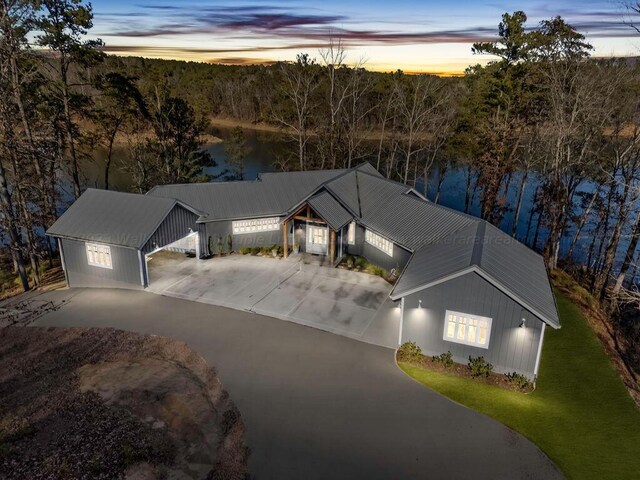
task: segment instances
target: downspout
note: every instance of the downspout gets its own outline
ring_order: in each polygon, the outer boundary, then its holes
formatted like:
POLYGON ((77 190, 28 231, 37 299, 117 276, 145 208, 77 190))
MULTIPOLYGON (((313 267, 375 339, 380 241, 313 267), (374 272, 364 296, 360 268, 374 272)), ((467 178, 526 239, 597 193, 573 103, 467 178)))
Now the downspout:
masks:
POLYGON ((60 255, 61 262, 61 266, 63 270, 65 276, 65 280, 67 284, 67 287, 70 287, 69 282, 66 265, 61 240, 60 238, 57 238, 58 247, 60 255))
POLYGON ((535 365, 534 368, 534 384, 537 379, 542 348, 545 330, 546 328, 546 323, 542 322, 542 327, 538 348, 535 365))
POLYGON ((403 324, 404 318, 404 303, 405 298, 403 296, 400 301, 400 314, 399 329, 398 346, 402 345, 403 324))
POLYGON ((146 277, 146 256, 145 254, 143 259, 143 254, 141 250, 138 250, 139 262, 140 274, 141 280, 141 284, 143 288, 146 288, 148 285, 146 277))
POLYGON ((195 237, 196 256, 196 260, 197 258, 199 260, 201 256, 200 255, 201 248, 200 243, 200 234, 197 230, 195 233, 194 231, 195 237))

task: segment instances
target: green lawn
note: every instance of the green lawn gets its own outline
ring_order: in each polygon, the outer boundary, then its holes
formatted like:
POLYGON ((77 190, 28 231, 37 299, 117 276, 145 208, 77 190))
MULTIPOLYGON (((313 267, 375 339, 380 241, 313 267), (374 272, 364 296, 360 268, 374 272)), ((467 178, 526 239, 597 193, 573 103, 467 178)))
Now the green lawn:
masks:
POLYGON ((627 480, 640 478, 640 414, 610 362, 597 338, 577 307, 567 298, 556 292, 562 326, 560 330, 546 329, 538 382, 535 392, 529 395, 508 391, 460 377, 439 373, 402 363, 400 367, 408 374, 425 385, 458 402, 492 417, 526 436, 539 446, 570 479, 616 479, 627 480))

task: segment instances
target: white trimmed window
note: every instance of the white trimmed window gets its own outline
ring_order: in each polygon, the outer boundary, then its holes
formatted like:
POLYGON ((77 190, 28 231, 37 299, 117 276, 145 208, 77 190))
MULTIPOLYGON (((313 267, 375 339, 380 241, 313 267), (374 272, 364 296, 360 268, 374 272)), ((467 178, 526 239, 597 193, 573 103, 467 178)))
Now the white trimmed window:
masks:
POLYGON ((490 339, 492 320, 491 318, 446 310, 443 340, 468 345, 481 348, 488 348, 490 339))
POLYGON ((105 268, 112 269, 112 262, 110 248, 109 246, 105 245, 86 243, 86 251, 88 264, 94 266, 105 268))
POLYGON ((365 232, 365 241, 383 252, 389 256, 393 256, 393 243, 389 240, 379 235, 374 233, 367 229, 365 232))
POLYGON ((355 235, 356 225, 355 221, 353 221, 349 224, 348 229, 348 244, 351 245, 355 245, 355 235))
POLYGON ((247 220, 235 221, 232 222, 232 230, 234 235, 270 231, 274 231, 279 229, 279 217, 270 217, 272 218, 251 219, 247 220))

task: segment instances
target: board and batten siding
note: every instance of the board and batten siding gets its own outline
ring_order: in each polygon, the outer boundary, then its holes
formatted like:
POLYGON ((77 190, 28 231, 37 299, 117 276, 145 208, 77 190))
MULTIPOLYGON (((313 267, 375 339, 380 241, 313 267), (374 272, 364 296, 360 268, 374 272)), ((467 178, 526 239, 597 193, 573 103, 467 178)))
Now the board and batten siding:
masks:
POLYGON ((139 254, 139 250, 124 247, 110 246, 112 269, 88 265, 85 241, 60 238, 69 287, 92 287, 115 288, 142 289, 142 285, 139 254))
POLYGON ((482 356, 494 366, 494 371, 501 373, 517 372, 533 379, 542 329, 543 322, 522 307, 515 301, 477 274, 472 272, 424 290, 408 295, 404 299, 402 342, 413 341, 420 347, 425 355, 439 355, 450 350, 456 363, 467 364, 469 356, 474 357, 482 356), (492 325, 488 349, 443 340, 446 310, 492 318, 492 325), (521 319, 526 318, 526 328, 520 328, 521 319), (417 307, 422 299, 422 308, 417 307))
MULTIPOLYGON (((368 244, 365 240, 365 228, 360 225, 356 225, 355 238, 355 245, 347 245, 347 253, 364 257, 370 262, 389 271, 394 268, 399 268, 398 274, 400 273, 411 257, 411 252, 401 247, 394 243, 393 252, 393 258, 372 245, 368 244)), ((346 234, 345 239, 346 242, 346 234)))
POLYGON ((179 205, 176 205, 169 213, 148 240, 142 250, 145 255, 159 248, 161 248, 182 238, 197 230, 196 222, 199 216, 179 205))
POLYGON ((282 229, 264 232, 250 233, 235 235, 232 234, 232 221, 217 221, 215 222, 208 222, 204 224, 205 236, 204 242, 201 238, 202 253, 209 251, 209 237, 212 241, 214 250, 209 254, 217 254, 217 243, 219 238, 222 238, 223 252, 227 252, 227 238, 230 233, 232 236, 232 247, 235 252, 242 248, 246 247, 250 248, 255 247, 271 246, 275 244, 280 246, 283 242, 283 236, 282 229))

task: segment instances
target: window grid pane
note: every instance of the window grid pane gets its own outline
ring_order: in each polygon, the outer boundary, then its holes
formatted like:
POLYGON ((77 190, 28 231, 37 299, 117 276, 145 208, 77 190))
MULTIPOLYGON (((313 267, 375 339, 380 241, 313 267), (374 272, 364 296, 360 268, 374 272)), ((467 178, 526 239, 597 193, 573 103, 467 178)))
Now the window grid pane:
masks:
POLYGON ((393 243, 385 238, 370 231, 366 229, 365 234, 365 241, 390 256, 393 256, 393 243))
POLYGON ((354 245, 355 243, 355 231, 356 225, 354 221, 353 221, 349 224, 348 229, 348 244, 350 245, 354 245))
POLYGON ((240 234, 269 231, 275 231, 279 229, 279 217, 271 217, 273 218, 253 219, 237 221, 232 221, 232 231, 234 235, 240 234))
POLYGON ((482 348, 488 348, 490 336, 492 320, 491 318, 451 311, 447 311, 445 317, 445 326, 443 336, 444 340, 482 348))
POLYGON ((85 245, 88 265, 111 269, 112 267, 112 263, 110 251, 110 246, 102 245, 86 243, 85 245))

